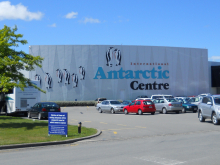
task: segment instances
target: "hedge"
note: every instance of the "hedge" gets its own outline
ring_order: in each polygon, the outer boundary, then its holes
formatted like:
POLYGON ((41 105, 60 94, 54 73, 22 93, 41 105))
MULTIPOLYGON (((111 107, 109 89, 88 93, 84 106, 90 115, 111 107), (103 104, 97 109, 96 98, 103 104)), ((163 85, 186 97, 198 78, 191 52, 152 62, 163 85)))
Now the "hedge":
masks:
MULTIPOLYGON (((54 102, 60 106, 61 107, 76 106, 96 106, 97 102, 98 101, 52 101, 54 102)), ((121 102, 123 101, 121 100, 117 100, 121 102)))
POLYGON ((54 102, 60 106, 60 107, 75 106, 95 106, 96 101, 52 101, 54 102))

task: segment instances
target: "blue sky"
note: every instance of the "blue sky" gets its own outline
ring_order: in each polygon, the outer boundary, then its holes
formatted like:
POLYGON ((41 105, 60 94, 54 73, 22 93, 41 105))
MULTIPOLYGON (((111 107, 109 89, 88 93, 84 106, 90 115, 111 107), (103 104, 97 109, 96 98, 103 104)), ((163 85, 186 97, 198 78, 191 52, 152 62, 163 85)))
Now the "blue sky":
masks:
POLYGON ((4 24, 11 27, 17 25, 19 33, 24 35, 23 39, 27 40, 28 44, 24 46, 20 45, 19 49, 23 50, 28 53, 28 46, 31 45, 102 45, 135 45, 158 46, 186 47, 195 48, 204 48, 208 49, 209 61, 220 61, 220 9, 220 0, 132 0, 64 0, 60 1, 50 0, 12 0, 10 1, 0 1, 0 28, 3 28, 4 24))

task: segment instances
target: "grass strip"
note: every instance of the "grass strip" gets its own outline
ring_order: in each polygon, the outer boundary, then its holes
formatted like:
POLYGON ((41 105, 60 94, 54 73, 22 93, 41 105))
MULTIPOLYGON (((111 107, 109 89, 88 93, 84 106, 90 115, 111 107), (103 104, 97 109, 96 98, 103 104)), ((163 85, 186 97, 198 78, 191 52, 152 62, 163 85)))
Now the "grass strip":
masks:
POLYGON ((81 132, 81 134, 78 134, 78 126, 70 125, 68 125, 68 137, 67 137, 63 135, 52 135, 48 136, 48 122, 46 121, 42 121, 35 119, 27 120, 29 119, 24 119, 19 117, 5 116, 0 116, 0 145, 20 144, 27 143, 47 142, 52 141, 59 141, 78 138, 93 135, 97 133, 97 129, 91 128, 82 127, 81 132))

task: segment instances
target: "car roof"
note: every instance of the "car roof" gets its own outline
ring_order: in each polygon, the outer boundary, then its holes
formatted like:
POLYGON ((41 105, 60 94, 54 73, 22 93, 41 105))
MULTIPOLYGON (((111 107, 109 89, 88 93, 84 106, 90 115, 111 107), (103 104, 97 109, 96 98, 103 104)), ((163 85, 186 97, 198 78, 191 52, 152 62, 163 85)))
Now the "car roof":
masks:
POLYGON ((220 95, 211 95, 214 97, 220 97, 220 95))

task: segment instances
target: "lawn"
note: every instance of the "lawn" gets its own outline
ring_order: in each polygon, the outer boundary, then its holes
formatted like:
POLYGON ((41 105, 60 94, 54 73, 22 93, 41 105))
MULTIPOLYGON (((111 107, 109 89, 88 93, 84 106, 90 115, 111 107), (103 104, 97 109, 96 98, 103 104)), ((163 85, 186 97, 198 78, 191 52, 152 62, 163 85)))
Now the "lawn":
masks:
POLYGON ((39 142, 58 141, 72 139, 89 136, 97 133, 97 129, 91 128, 82 127, 81 134, 78 134, 78 126, 68 125, 68 137, 67 137, 63 135, 52 135, 48 136, 48 122, 46 121, 42 121, 35 119, 31 119, 31 120, 18 117, 6 116, 0 116, 0 145, 20 144, 25 143, 35 143, 39 142))

